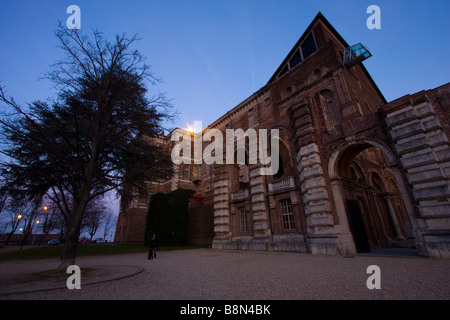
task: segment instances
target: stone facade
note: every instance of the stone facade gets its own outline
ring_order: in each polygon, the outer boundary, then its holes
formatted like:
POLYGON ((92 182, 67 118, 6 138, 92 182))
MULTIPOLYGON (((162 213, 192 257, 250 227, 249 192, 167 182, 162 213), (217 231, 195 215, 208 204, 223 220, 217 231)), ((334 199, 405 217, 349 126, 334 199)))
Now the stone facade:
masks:
MULTIPOLYGON (((275 175, 262 175, 262 163, 252 164, 182 164, 177 167, 173 180, 152 184, 152 188, 167 192, 181 186, 195 190, 209 207, 213 228, 212 247, 222 249, 291 251, 318 254, 350 254, 367 251, 380 247, 415 247, 422 256, 450 258, 450 198, 449 179, 450 171, 449 126, 450 84, 403 97, 389 103, 385 99, 361 62, 350 65, 343 63, 341 52, 349 46, 323 16, 319 13, 266 85, 205 129, 218 129, 225 137, 227 129, 268 129, 278 129, 280 169, 275 175)), ((135 233, 142 237, 139 226, 125 227, 142 219, 137 212, 145 207, 145 198, 122 213, 117 226, 116 240, 129 243, 135 233)), ((174 146, 169 135, 160 141, 170 149, 174 146)), ((253 150, 246 144, 245 153, 248 160, 253 150)))

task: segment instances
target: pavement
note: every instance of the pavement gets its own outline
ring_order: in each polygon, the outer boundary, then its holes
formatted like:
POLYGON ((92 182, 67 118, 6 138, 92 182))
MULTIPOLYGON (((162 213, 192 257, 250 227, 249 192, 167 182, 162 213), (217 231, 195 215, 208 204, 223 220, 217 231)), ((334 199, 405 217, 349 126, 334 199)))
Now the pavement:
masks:
POLYGON ((227 251, 209 249, 196 249, 194 250, 166 251, 159 252, 156 259, 148 260, 146 253, 88 257, 78 257, 76 263, 81 269, 81 289, 68 290, 66 282, 70 274, 58 274, 53 271, 59 263, 59 259, 0 261, 0 300, 206 300, 407 300, 450 300, 450 261, 425 258, 417 256, 413 251, 398 251, 396 255, 391 251, 391 256, 375 252, 348 257, 336 256, 326 256, 285 252, 227 251), (379 266, 379 279, 380 289, 369 289, 367 283, 375 281, 373 271, 368 266, 379 266))

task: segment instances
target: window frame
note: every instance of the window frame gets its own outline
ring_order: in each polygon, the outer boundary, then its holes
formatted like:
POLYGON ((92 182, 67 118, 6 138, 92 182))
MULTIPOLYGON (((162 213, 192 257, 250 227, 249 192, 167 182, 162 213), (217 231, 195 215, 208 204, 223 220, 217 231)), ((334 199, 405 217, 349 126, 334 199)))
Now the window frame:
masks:
POLYGON ((318 51, 319 48, 318 48, 314 33, 312 30, 299 45, 300 46, 296 47, 293 53, 289 58, 278 75, 278 77, 280 77, 289 72, 291 69, 300 64, 311 56, 318 51), (303 45, 310 36, 311 36, 316 49, 310 54, 305 58, 303 53, 303 49, 302 47, 303 45), (299 52, 301 60, 298 62, 292 67, 291 66, 291 60, 293 59, 297 52, 299 52))
POLYGON ((240 207, 238 208, 239 216, 239 229, 240 233, 247 233, 248 231, 247 215, 247 211, 245 207, 240 207))
POLYGON ((291 231, 295 230, 295 217, 291 199, 290 198, 287 198, 279 200, 280 204, 282 230, 287 231, 291 231), (290 210, 285 210, 288 209, 290 210))

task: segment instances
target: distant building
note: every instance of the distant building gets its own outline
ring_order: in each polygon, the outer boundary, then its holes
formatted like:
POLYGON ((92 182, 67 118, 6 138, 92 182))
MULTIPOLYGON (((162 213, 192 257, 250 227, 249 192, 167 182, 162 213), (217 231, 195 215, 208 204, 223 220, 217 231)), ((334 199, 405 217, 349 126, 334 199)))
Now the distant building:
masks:
MULTIPOLYGON (((280 169, 274 176, 261 175, 262 164, 189 164, 175 165, 175 174, 171 180, 151 184, 150 192, 168 192, 177 188, 188 188, 197 191, 196 201, 192 205, 191 238, 194 243, 210 244, 213 248, 245 250, 262 250, 308 252, 315 254, 346 254, 369 251, 375 248, 404 247, 415 247, 422 256, 450 258, 450 151, 448 138, 450 134, 450 84, 405 96, 388 103, 361 62, 372 56, 362 44, 350 46, 323 16, 319 13, 265 86, 204 129, 219 129, 225 137, 225 129, 279 129, 280 169)), ((115 241, 126 243, 143 243, 148 194, 137 199, 129 208, 122 208, 117 226, 115 241)), ((168 135, 156 141, 171 150, 174 144, 168 135)), ((248 159, 249 149, 247 144, 245 151, 248 159)))

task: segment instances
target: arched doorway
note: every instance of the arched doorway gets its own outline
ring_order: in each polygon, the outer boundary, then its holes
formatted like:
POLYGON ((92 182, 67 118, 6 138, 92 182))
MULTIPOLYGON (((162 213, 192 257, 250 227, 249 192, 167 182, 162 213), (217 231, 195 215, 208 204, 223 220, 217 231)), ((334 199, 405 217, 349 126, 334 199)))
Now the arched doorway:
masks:
POLYGON ((405 190, 401 176, 396 173, 395 159, 389 148, 376 140, 361 139, 345 143, 335 150, 330 158, 329 167, 329 174, 333 181, 332 186, 333 196, 340 224, 343 230, 351 234, 356 252, 367 252, 377 248, 410 247, 415 241, 406 241, 413 238, 410 217, 406 209, 410 201, 405 192, 401 193, 401 189, 405 190))

